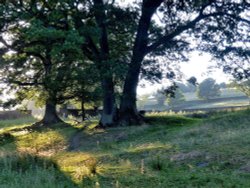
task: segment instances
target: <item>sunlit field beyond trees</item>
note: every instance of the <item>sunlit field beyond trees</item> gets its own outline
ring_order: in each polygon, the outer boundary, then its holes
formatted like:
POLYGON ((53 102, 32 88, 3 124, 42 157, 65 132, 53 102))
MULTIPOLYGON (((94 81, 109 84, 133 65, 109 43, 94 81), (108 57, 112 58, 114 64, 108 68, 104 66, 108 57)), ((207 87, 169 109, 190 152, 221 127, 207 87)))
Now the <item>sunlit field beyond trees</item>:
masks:
POLYGON ((50 129, 29 129, 29 126, 36 120, 31 118, 1 121, 0 138, 0 187, 12 188, 27 187, 107 187, 146 187, 150 188, 155 187, 250 187, 250 167, 249 163, 250 149, 250 141, 249 110, 233 112, 221 112, 210 114, 210 117, 201 119, 187 117, 180 114, 155 113, 147 115, 147 124, 140 126, 110 128, 105 130, 94 128, 97 122, 87 122, 81 125, 67 124, 59 124, 50 129))

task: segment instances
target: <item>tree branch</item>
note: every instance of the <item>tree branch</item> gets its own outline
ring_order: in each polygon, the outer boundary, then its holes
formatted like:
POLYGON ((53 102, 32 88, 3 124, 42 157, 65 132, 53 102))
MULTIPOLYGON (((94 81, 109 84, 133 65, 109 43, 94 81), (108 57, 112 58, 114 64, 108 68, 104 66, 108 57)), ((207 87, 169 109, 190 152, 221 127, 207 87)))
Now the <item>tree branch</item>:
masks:
POLYGON ((146 53, 150 53, 151 52, 160 46, 164 44, 169 42, 170 41, 175 37, 179 35, 183 32, 189 29, 191 29, 195 27, 197 23, 204 19, 209 18, 207 17, 211 17, 222 16, 226 14, 223 12, 215 12, 217 13, 213 13, 207 14, 205 15, 201 13, 193 20, 189 22, 185 25, 182 25, 178 27, 171 33, 160 38, 154 43, 147 47, 146 52, 146 53))
POLYGON ((6 39, 5 41, 1 35, 0 37, 0 41, 5 47, 10 48, 11 48, 11 44, 10 46, 6 41, 6 39))
POLYGON ((239 16, 234 15, 226 13, 225 14, 225 15, 230 17, 238 21, 244 22, 248 24, 249 26, 250 24, 250 20, 248 20, 239 16))
POLYGON ((45 62, 46 61, 45 57, 44 57, 40 54, 35 52, 31 52, 19 51, 19 53, 24 53, 30 56, 33 56, 38 58, 41 59, 42 62, 45 62))
POLYGON ((99 28, 100 28, 101 32, 101 35, 99 41, 101 49, 101 53, 103 57, 102 58, 106 59, 109 54, 109 50, 108 35, 106 25, 106 21, 105 6, 103 2, 103 0, 93 0, 94 4, 95 12, 95 18, 99 28))
POLYGON ((16 84, 20 86, 37 86, 35 85, 39 86, 37 85, 42 85, 45 83, 41 83, 35 82, 31 83, 18 81, 11 81, 7 83, 16 84))

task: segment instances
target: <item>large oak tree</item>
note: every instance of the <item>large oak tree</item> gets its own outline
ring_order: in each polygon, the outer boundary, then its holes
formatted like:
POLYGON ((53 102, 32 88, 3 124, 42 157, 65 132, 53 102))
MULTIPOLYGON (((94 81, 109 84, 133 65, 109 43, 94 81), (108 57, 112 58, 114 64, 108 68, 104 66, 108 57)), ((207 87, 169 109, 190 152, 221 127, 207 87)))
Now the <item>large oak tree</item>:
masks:
MULTIPOLYGON (((218 56, 219 52, 223 52, 237 45, 247 42, 249 48, 249 42, 246 37, 250 34, 244 30, 248 31, 249 25, 249 18, 245 15, 249 11, 250 5, 247 1, 241 1, 231 0, 227 1, 215 0, 195 0, 197 1, 185 0, 178 1, 172 0, 167 1, 161 0, 144 0, 142 1, 137 1, 136 9, 140 15, 136 27, 132 44, 130 44, 131 54, 128 64, 128 68, 124 82, 123 93, 119 113, 119 123, 124 124, 133 124, 140 123, 141 119, 136 106, 136 91, 144 61, 147 57, 164 56, 170 61, 175 61, 182 60, 185 52, 192 50, 198 50, 208 52, 218 58, 222 58, 222 56, 218 56)), ((93 6, 99 10, 94 13, 100 31, 101 47, 106 47, 104 54, 108 54, 109 50, 108 45, 109 39, 108 30, 109 18, 107 12, 108 6, 105 6, 104 1, 100 0, 93 0, 93 6)), ((118 20, 114 20, 114 24, 119 23, 118 20)), ((113 103, 110 103, 111 110, 113 103)))
POLYGON ((81 68, 84 62, 80 48, 83 39, 73 29, 69 27, 70 23, 61 23, 57 21, 66 17, 55 10, 48 11, 42 6, 42 1, 21 1, 13 2, 11 1, 1 5, 2 15, 1 19, 2 27, 1 39, 2 47, 2 68, 1 81, 10 86, 17 94, 17 99, 20 101, 28 98, 37 100, 45 105, 45 114, 40 123, 44 125, 51 125, 62 121, 58 116, 56 110, 56 105, 62 103, 68 99, 75 98, 66 90, 70 87, 72 87, 76 73, 75 67, 81 68))

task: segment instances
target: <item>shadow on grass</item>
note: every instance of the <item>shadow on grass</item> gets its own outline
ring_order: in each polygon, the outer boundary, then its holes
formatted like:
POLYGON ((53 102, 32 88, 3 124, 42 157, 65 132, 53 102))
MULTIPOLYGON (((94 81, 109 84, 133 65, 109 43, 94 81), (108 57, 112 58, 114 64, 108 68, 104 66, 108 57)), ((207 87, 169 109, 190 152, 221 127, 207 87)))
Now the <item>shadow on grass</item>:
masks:
MULTIPOLYGON (((31 184, 34 187, 77 187, 71 176, 67 172, 63 171, 56 160, 45 152, 43 151, 54 149, 59 146, 67 146, 67 142, 69 142, 70 138, 77 130, 69 124, 63 123, 48 127, 27 126, 18 128, 16 126, 12 129, 6 130, 0 134, 0 185, 7 187, 30 187, 31 184)), ((55 154, 61 150, 59 149, 55 154)))
POLYGON ((185 125, 189 125, 194 123, 200 120, 198 119, 185 117, 183 116, 167 116, 157 115, 153 115, 151 116, 147 116, 146 119, 147 122, 154 125, 165 125, 171 127, 181 126, 185 125))
POLYGON ((7 132, 3 132, 5 133, 0 134, 0 146, 4 145, 8 143, 14 142, 15 138, 13 135, 7 132))
POLYGON ((15 188, 22 187, 34 187, 38 188, 47 187, 64 187, 66 188, 77 187, 76 183, 72 181, 69 175, 62 172, 56 161, 52 160, 52 158, 39 156, 35 154, 33 154, 26 152, 20 152, 17 145, 18 141, 12 134, 8 133, 4 133, 0 135, 0 143, 1 147, 0 154, 0 185, 4 187, 11 187, 15 188))
POLYGON ((66 175, 62 173, 56 163, 51 160, 33 155, 27 154, 14 153, 8 154, 0 158, 0 168, 1 166, 0 175, 0 180, 1 186, 6 187, 30 187, 32 184, 32 187, 77 187, 75 183, 66 175))

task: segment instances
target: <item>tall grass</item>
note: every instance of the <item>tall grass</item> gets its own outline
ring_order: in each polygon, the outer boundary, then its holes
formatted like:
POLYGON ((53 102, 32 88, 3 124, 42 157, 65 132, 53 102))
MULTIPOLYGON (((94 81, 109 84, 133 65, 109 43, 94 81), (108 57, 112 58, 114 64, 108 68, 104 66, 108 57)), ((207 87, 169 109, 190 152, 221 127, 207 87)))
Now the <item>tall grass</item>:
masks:
POLYGON ((55 164, 50 161, 46 159, 40 158, 39 157, 25 154, 11 154, 13 155, 8 155, 0 157, 0 188, 17 188, 21 187, 30 188, 46 188, 44 187, 53 188, 59 188, 63 187, 67 188, 76 187, 74 183, 67 177, 58 170, 55 164))

